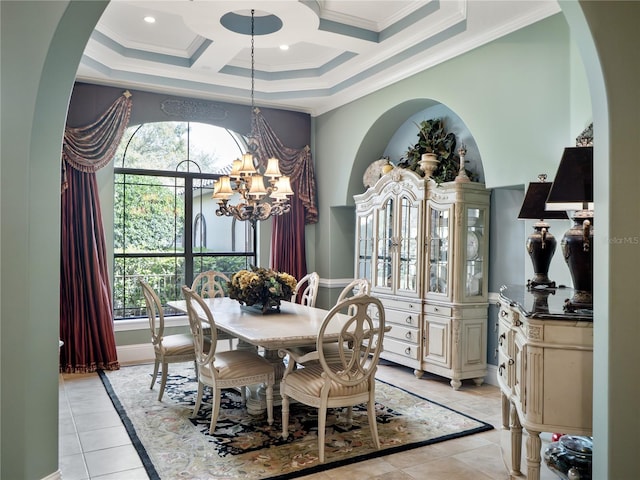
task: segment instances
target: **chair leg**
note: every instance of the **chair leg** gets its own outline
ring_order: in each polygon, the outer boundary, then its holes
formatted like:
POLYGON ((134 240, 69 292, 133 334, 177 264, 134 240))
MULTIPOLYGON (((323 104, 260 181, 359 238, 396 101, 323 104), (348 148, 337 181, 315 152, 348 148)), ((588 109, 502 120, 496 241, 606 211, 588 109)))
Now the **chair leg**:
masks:
POLYGON ((267 420, 269 425, 273 425, 273 384, 268 384, 266 390, 267 415, 267 420))
POLYGON ((204 387, 202 383, 198 380, 198 387, 196 400, 192 416, 192 418, 196 418, 199 411, 202 399, 204 387))
POLYGON ((367 410, 369 425, 374 444, 377 449, 380 449, 380 443, 378 434, 376 417, 375 404, 375 392, 371 391, 369 401, 367 405, 367 410))
POLYGON ((325 456, 325 436, 326 422, 327 410, 326 405, 322 405, 318 410, 318 440, 319 462, 324 464, 325 456))
POLYGON ((282 400, 281 399, 282 417, 282 436, 285 441, 288 437, 289 410, 289 397, 281 392, 282 400))
POLYGON ((168 363, 162 363, 162 372, 160 389, 158 399, 159 402, 160 400, 161 402, 164 391, 166 383, 167 376, 168 370, 168 363))
POLYGON ((221 391, 219 388, 215 388, 213 394, 213 403, 212 407, 211 420, 209 432, 210 435, 213 435, 219 414, 220 408, 221 395, 221 391))
POLYGON ((153 373, 152 378, 150 389, 153 389, 157 376, 157 375, 159 368, 159 360, 156 359, 154 365, 154 369, 153 373))

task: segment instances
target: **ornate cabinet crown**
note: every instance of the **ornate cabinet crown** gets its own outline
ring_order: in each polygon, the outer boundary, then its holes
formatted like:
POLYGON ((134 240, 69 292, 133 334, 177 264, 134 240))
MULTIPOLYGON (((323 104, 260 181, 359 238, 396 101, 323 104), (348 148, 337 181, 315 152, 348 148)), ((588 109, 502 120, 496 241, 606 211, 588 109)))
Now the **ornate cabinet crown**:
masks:
POLYGON ((386 338, 383 358, 414 368, 419 378, 425 370, 450 378, 453 388, 459 388, 463 379, 474 378, 479 385, 486 374, 487 276, 489 193, 482 184, 449 182, 439 185, 408 170, 397 168, 379 179, 377 183, 362 194, 354 197, 356 205, 356 254, 355 277, 370 279, 373 294, 383 301, 387 321, 392 327, 386 338))

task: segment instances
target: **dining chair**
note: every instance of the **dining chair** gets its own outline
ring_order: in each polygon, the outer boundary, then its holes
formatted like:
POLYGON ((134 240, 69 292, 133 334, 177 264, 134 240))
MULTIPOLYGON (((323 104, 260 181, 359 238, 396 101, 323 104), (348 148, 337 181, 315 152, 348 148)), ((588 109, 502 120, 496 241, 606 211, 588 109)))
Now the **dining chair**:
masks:
POLYGON ((155 359, 154 368, 150 389, 153 389, 157 376, 160 365, 162 366, 160 386, 158 401, 162 400, 167 378, 168 368, 168 363, 196 362, 194 338, 189 334, 178 334, 164 335, 165 324, 164 311, 161 302, 157 294, 149 284, 140 278, 139 280, 142 290, 144 296, 155 359))
MULTIPOLYGON (((210 270, 199 273, 193 280, 191 288, 203 298, 214 298, 226 296, 225 284, 230 281, 229 280, 228 276, 221 272, 213 270, 210 270)), ((217 330, 217 340, 228 340, 230 349, 233 349, 233 343, 234 337, 226 332, 217 330)), ((207 327, 204 332, 206 336, 210 337, 210 331, 207 327)))
POLYGON ((210 386, 213 390, 213 403, 209 433, 213 434, 220 410, 221 389, 241 387, 242 402, 246 404, 246 391, 244 387, 257 384, 262 384, 266 385, 267 421, 270 426, 273 422, 273 388, 275 381, 275 372, 272 364, 253 350, 236 350, 216 352, 218 330, 215 326, 213 315, 201 296, 187 286, 183 286, 182 291, 186 302, 189 321, 195 345, 198 386, 197 397, 192 416, 197 416, 201 404, 204 386, 210 386), (206 317, 206 322, 211 328, 212 337, 208 349, 206 348, 203 322, 198 313, 203 312, 206 317))
POLYGON ((316 345, 316 350, 300 357, 290 350, 280 350, 280 355, 288 358, 287 366, 280 384, 280 391, 282 398, 282 434, 284 439, 288 438, 289 409, 290 399, 313 407, 318 408, 318 440, 319 460, 322 464, 325 459, 325 433, 327 412, 329 408, 347 407, 346 418, 349 424, 352 420, 352 406, 366 403, 369 426, 375 448, 381 448, 377 430, 375 408, 375 374, 383 344, 385 325, 384 310, 380 301, 368 295, 359 295, 344 300, 336 305, 327 313, 319 330, 316 345), (339 362, 334 361, 331 351, 331 362, 325 357, 325 349, 326 345, 337 345, 339 362), (337 341, 331 342, 326 336, 339 330, 337 341), (345 318, 344 311, 350 312, 345 318), (300 363, 304 368, 296 368, 300 363))
POLYGON ((317 272, 312 272, 302 277, 299 281, 298 281, 292 297, 292 302, 313 307, 315 307, 319 284, 319 276, 317 272))
MULTIPOLYGON (((339 295, 336 304, 341 302, 348 298, 360 295, 369 295, 371 286, 370 283, 367 279, 361 278, 352 280, 348 285, 346 285, 339 295)), ((339 359, 337 346, 328 344, 325 348, 325 356, 330 362, 334 357, 339 359), (332 353, 329 351, 333 349, 332 353)), ((299 356, 306 354, 315 349, 315 345, 311 345, 307 346, 290 347, 290 350, 299 356)), ((352 310, 356 307, 351 305, 352 310)), ((345 313, 352 313, 350 312, 342 312, 345 313)))
POLYGON ((358 278, 353 280, 347 285, 343 289, 339 295, 336 303, 339 303, 346 299, 350 297, 361 295, 370 295, 371 285, 368 279, 362 278, 358 278))

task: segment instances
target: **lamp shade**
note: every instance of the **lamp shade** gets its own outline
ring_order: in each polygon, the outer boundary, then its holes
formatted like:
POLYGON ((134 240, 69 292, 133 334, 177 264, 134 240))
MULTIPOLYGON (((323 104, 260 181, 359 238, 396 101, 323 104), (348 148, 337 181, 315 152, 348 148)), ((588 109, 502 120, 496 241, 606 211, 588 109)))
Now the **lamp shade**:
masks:
POLYGON ((279 169, 279 160, 276 158, 272 157, 268 159, 268 162, 267 167, 264 173, 264 176, 275 178, 281 176, 281 173, 279 169))
POLYGON ((569 147, 565 148, 563 155, 546 202, 546 210, 593 210, 593 147, 589 146, 569 147))
POLYGON ((277 200, 286 200, 288 196, 292 196, 294 193, 291 187, 290 180, 290 176, 281 176, 276 182, 274 191, 269 195, 273 198, 277 200))
POLYGON ((546 210, 545 204, 553 183, 549 182, 530 182, 518 216, 519 219, 569 219, 565 210, 546 210))

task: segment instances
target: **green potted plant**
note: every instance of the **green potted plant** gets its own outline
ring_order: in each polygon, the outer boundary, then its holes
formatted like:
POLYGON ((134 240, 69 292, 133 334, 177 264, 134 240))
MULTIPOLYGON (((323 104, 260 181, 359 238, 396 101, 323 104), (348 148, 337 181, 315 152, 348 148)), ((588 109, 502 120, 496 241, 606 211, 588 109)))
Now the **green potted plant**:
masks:
MULTIPOLYGON (((431 177, 439 184, 444 182, 453 181, 459 172, 459 158, 456 152, 456 138, 454 134, 446 131, 442 118, 424 120, 417 125, 418 129, 418 142, 408 148, 398 164, 399 167, 410 169, 424 176, 426 171, 421 165, 427 164, 427 159, 423 160, 423 155, 435 155, 437 162, 437 167, 435 163, 430 169, 426 169, 431 177)), ((468 171, 469 177, 473 175, 468 171)))

